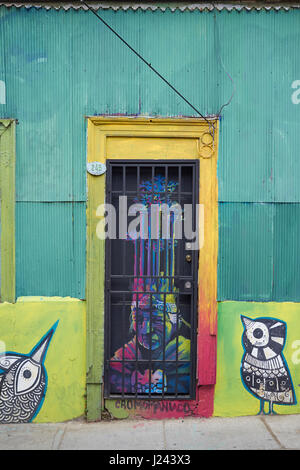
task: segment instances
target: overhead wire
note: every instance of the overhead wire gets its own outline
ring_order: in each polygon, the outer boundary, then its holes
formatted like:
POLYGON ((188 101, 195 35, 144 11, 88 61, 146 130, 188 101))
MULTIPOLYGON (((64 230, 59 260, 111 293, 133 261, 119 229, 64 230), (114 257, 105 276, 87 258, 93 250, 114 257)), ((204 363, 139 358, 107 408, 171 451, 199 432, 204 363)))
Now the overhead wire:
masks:
POLYGON ((83 4, 114 34, 142 61, 162 80, 179 96, 199 115, 207 122, 209 126, 209 130, 213 129, 212 135, 214 138, 214 132, 215 128, 214 124, 205 117, 195 106, 176 89, 159 71, 155 68, 138 52, 115 30, 92 8, 83 0, 80 0, 82 4, 83 4))
POLYGON ((212 4, 214 8, 214 12, 213 19, 214 17, 215 35, 215 43, 217 56, 222 67, 224 71, 224 72, 230 80, 233 86, 233 90, 231 95, 229 99, 226 103, 222 104, 219 111, 217 115, 219 117, 224 107, 228 106, 231 102, 235 94, 236 90, 236 86, 234 80, 226 69, 223 62, 222 58, 220 54, 220 35, 217 21, 216 16, 216 12, 214 3, 212 3, 212 4))

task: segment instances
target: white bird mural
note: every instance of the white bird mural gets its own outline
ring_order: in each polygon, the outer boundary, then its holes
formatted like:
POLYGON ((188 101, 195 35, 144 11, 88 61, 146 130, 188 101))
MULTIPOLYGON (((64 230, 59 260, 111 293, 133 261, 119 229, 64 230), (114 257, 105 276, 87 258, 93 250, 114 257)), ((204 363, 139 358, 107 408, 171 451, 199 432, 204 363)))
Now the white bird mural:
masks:
POLYGON ((0 423, 23 423, 30 422, 38 413, 43 403, 47 388, 47 374, 44 363, 49 345, 57 326, 58 320, 33 349, 28 355, 11 352, 6 352, 0 355, 0 423))

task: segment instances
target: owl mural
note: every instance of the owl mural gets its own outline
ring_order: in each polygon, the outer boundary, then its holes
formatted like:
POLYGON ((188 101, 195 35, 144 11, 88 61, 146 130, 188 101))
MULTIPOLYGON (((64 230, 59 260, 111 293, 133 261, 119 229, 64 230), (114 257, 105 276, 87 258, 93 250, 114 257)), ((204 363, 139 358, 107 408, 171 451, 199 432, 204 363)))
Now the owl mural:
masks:
POLYGON ((276 414, 273 409, 273 404, 286 405, 296 405, 296 399, 292 382, 289 370, 282 352, 284 348, 286 337, 286 323, 280 320, 271 318, 264 318, 252 319, 241 315, 241 320, 244 326, 244 331, 242 337, 242 342, 245 352, 242 359, 241 368, 241 375, 244 386, 251 393, 260 400, 260 409, 258 414, 265 414, 264 407, 265 402, 269 402, 269 410, 267 414, 276 414))
POLYGON ((57 322, 39 342, 28 355, 20 354, 13 352, 6 352, 0 355, 0 423, 24 423, 32 421, 39 411, 42 405, 45 396, 47 384, 47 375, 44 363, 47 351, 58 322, 57 322))

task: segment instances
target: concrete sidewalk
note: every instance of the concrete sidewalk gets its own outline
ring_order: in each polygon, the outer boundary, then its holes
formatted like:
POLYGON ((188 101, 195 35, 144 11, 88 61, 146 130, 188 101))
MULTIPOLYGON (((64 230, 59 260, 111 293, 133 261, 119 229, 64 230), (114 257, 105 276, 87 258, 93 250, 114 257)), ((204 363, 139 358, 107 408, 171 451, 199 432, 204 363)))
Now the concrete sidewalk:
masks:
POLYGON ((55 424, 34 424, 0 425, 0 450, 38 449, 83 450, 166 450, 219 450, 244 449, 261 450, 300 449, 300 415, 278 415, 276 416, 259 416, 228 418, 190 418, 175 420, 154 421, 146 420, 103 421, 95 423, 87 423, 83 421, 73 421, 55 424))

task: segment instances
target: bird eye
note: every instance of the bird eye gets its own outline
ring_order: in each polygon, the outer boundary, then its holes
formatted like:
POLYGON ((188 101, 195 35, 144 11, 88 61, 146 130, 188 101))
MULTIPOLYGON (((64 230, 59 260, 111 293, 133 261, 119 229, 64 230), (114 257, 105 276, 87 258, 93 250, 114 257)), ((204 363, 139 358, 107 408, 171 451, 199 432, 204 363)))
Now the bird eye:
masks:
POLYGON ((16 389, 16 393, 19 394, 26 393, 35 388, 39 382, 41 374, 41 366, 33 362, 29 359, 27 359, 21 363, 16 373, 16 383, 15 385, 16 389))
POLYGON ((256 328, 253 332, 253 336, 258 339, 259 339, 263 336, 263 332, 262 329, 258 328, 256 328))
POLYGON ((267 326, 264 323, 256 321, 257 322, 252 322, 247 328, 246 332, 248 339, 250 342, 252 346, 258 347, 262 347, 267 345, 269 341, 269 334, 267 326))
POLYGON ((26 369, 25 371, 24 369, 23 376, 25 379, 29 379, 32 375, 31 371, 28 369, 26 369))

